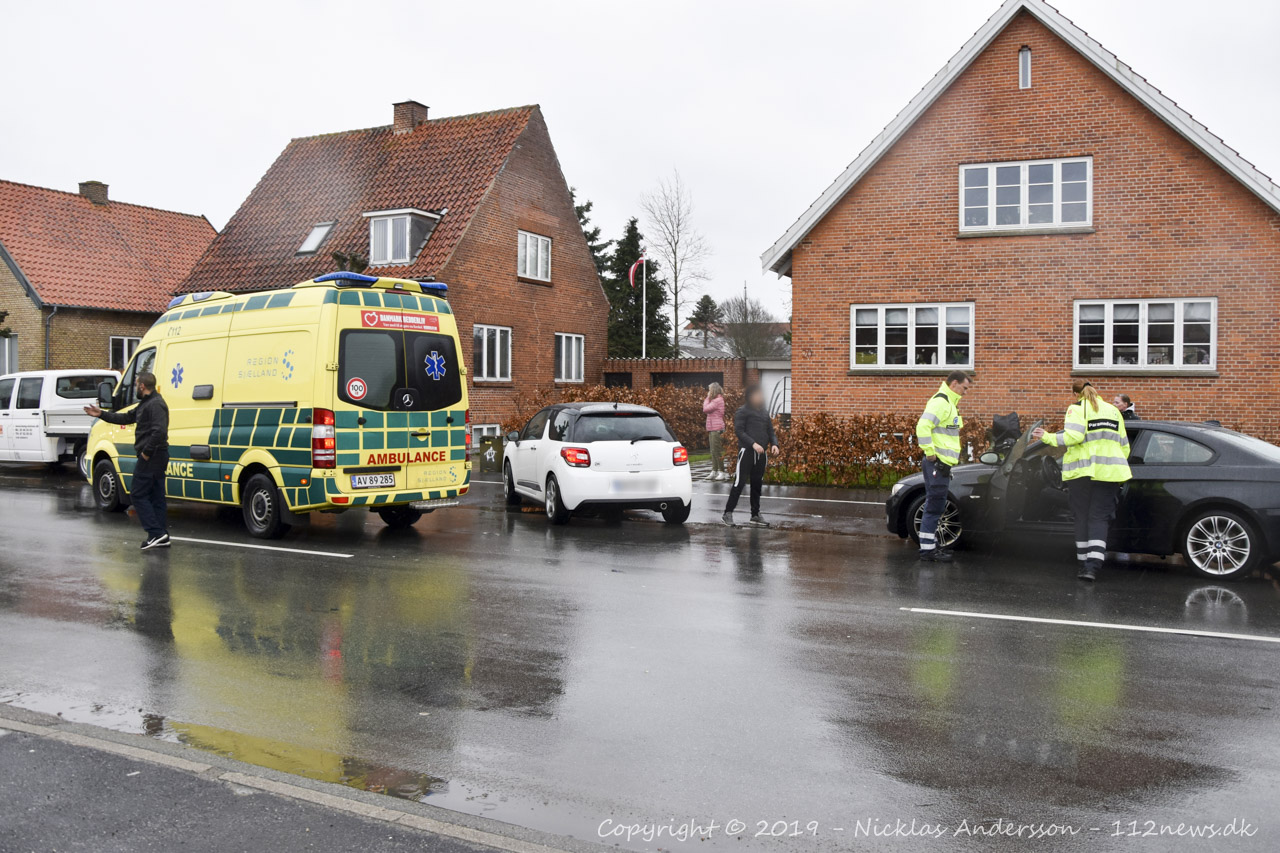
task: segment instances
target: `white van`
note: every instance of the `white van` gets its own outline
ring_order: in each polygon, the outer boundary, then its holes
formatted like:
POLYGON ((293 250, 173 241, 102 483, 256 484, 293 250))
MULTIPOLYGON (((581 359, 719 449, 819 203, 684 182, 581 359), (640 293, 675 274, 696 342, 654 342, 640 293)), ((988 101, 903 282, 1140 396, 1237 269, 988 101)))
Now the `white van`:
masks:
POLYGON ((99 383, 119 381, 119 373, 105 370, 49 370, 22 372, 0 376, 0 462, 39 462, 54 463, 74 460, 86 480, 89 473, 84 451, 95 419, 84 413, 83 407, 96 403, 99 383))

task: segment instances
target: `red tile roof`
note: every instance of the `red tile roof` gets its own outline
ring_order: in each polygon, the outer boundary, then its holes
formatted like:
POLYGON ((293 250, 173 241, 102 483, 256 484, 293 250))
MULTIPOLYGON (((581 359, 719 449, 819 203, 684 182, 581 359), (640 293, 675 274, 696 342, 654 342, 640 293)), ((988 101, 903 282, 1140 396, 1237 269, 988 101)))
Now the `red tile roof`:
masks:
POLYGON ((0 180, 0 241, 44 304, 160 313, 217 233, 204 217, 114 201, 98 206, 79 194, 0 180))
POLYGON ((408 208, 432 211, 448 208, 415 261, 407 266, 377 267, 378 274, 401 277, 434 276, 450 257, 478 207, 538 106, 523 106, 496 111, 428 120, 407 133, 395 134, 390 126, 293 139, 270 167, 182 286, 180 292, 256 290, 286 286, 334 270, 333 251, 369 255, 369 225, 364 212, 408 208), (316 253, 299 257, 296 252, 314 224, 331 221, 338 223, 316 253))

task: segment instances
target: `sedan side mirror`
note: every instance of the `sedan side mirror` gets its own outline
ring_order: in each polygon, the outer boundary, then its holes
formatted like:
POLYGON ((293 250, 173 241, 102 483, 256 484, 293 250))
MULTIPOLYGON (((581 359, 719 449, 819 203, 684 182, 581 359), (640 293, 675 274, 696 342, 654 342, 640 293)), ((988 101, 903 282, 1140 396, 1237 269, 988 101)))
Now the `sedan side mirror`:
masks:
POLYGON ((1002 459, 1002 457, 996 451, 988 451, 983 453, 979 457, 979 462, 983 464, 992 466, 999 465, 1002 459))
POLYGON ((518 431, 512 431, 506 434, 506 440, 511 443, 518 443, 520 437, 518 431))
POLYGON ((109 409, 113 408, 113 394, 115 383, 104 381, 98 385, 97 392, 98 404, 101 409, 109 409))

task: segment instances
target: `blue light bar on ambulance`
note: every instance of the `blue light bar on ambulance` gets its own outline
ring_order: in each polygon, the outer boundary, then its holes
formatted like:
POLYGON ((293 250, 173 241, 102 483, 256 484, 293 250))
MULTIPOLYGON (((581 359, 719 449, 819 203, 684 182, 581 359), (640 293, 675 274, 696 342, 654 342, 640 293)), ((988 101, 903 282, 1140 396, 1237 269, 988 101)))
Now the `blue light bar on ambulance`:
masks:
POLYGON ((185 295, 179 295, 171 299, 168 304, 166 310, 171 309, 178 305, 185 299, 185 295))
POLYGON ((340 271, 323 275, 314 279, 315 282, 345 281, 363 283, 373 283, 377 281, 379 277, 346 271, 340 271))
POLYGON ((425 291, 432 291, 440 293, 447 293, 448 289, 448 284, 441 282, 420 282, 420 287, 425 291))

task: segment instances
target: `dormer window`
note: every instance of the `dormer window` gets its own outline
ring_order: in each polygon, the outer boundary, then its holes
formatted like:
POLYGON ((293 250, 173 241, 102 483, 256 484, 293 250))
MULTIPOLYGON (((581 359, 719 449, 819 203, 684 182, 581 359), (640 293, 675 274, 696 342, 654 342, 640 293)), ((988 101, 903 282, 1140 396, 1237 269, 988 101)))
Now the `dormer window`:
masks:
POLYGON ((370 265, 406 265, 414 262, 443 214, 410 208, 374 211, 363 214, 370 222, 370 265))
POLYGON ((336 222, 329 221, 315 224, 308 233, 295 254, 304 255, 314 254, 330 234, 336 222))

